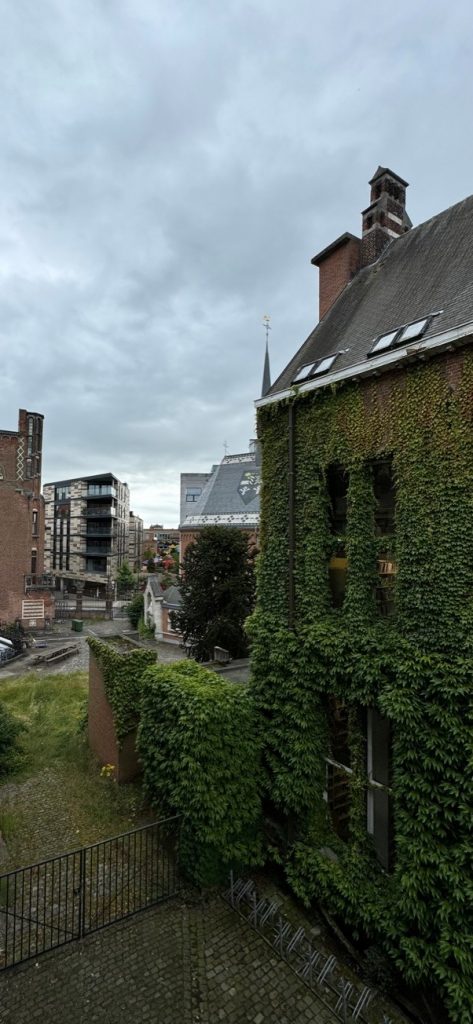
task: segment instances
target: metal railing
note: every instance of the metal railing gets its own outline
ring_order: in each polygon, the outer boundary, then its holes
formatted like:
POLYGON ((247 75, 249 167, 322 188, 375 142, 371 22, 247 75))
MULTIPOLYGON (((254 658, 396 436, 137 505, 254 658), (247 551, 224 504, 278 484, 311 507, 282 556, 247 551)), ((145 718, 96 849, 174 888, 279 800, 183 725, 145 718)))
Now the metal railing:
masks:
POLYGON ((72 852, 60 855, 0 876, 0 971, 78 939, 177 895, 179 888, 179 856, 180 816, 174 816, 72 852))

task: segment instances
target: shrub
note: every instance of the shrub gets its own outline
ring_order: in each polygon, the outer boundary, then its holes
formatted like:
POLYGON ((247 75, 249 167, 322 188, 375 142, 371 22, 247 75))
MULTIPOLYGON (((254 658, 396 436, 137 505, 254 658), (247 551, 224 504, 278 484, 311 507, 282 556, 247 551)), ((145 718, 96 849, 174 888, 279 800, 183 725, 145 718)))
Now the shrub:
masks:
POLYGON ((134 628, 138 627, 139 620, 144 616, 144 597, 143 593, 139 593, 131 600, 127 607, 127 613, 130 623, 134 628))
POLYGON ((222 680, 219 676, 189 660, 173 664, 155 666, 146 672, 142 694, 140 726, 138 732, 138 749, 143 768, 146 795, 153 805, 183 813, 182 866, 197 884, 210 884, 222 881, 230 866, 261 864, 260 803, 260 746, 252 702, 246 689, 222 680))

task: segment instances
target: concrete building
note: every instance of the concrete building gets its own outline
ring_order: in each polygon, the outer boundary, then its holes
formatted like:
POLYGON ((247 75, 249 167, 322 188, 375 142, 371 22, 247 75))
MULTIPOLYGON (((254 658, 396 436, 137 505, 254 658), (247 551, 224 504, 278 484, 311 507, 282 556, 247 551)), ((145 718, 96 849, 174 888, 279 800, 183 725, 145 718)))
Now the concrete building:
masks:
POLYGON ((130 566, 134 571, 138 571, 141 567, 143 548, 143 520, 138 516, 134 512, 130 511, 129 516, 129 531, 128 554, 128 559, 130 566))
POLYGON ((9 623, 19 619, 24 627, 44 628, 45 620, 54 616, 54 606, 51 591, 53 581, 44 574, 44 503, 41 493, 43 415, 20 408, 18 430, 0 430, 0 622, 9 623))
POLYGON ((45 551, 45 566, 55 577, 64 580, 78 579, 95 584, 104 584, 108 578, 114 579, 121 564, 129 556, 129 487, 110 473, 52 482, 44 486, 46 532, 45 551))

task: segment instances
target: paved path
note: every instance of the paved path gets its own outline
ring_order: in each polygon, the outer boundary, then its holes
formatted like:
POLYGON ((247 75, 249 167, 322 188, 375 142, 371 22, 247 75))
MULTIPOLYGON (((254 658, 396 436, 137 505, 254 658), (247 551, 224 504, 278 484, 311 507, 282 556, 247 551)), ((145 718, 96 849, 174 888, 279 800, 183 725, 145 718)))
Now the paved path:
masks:
POLYGON ((0 975, 0 1024, 152 1024, 277 1024, 335 1024, 335 1017, 300 981, 286 964, 273 954, 272 949, 218 897, 196 899, 171 901, 143 914, 0 975))

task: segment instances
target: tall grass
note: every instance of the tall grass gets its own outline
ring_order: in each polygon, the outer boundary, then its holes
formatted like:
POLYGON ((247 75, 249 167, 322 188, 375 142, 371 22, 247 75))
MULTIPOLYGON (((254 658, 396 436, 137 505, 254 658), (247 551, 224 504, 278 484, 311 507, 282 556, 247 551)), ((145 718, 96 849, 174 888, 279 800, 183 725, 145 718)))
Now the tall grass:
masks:
POLYGON ((22 754, 15 770, 5 779, 0 779, 0 829, 8 845, 9 859, 3 870, 22 865, 126 831, 145 820, 140 785, 120 786, 100 774, 100 767, 88 748, 86 732, 81 726, 85 716, 88 687, 87 673, 76 672, 62 675, 30 675, 0 682, 0 698, 25 727, 21 735, 22 754))

